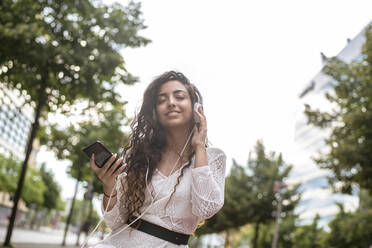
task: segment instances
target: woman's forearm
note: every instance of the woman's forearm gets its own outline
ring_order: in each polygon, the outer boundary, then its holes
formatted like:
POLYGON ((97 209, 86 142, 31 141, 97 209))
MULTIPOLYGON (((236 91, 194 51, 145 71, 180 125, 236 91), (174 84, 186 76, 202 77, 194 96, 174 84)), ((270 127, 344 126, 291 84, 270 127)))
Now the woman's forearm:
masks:
POLYGON ((195 168, 208 165, 208 161, 207 157, 206 148, 204 144, 200 146, 198 146, 195 150, 195 168))
MULTIPOLYGON (((107 211, 110 211, 115 205, 117 201, 117 197, 116 195, 112 197, 111 198, 110 203, 107 209, 107 211)), ((105 210, 109 201, 109 197, 104 196, 103 199, 103 204, 104 210, 105 210)))
POLYGON ((105 210, 109 201, 110 197, 108 197, 111 193, 111 198, 110 203, 107 209, 107 211, 110 211, 115 205, 117 201, 117 190, 112 188, 110 190, 110 187, 104 186, 103 189, 104 194, 103 201, 103 206, 105 210))

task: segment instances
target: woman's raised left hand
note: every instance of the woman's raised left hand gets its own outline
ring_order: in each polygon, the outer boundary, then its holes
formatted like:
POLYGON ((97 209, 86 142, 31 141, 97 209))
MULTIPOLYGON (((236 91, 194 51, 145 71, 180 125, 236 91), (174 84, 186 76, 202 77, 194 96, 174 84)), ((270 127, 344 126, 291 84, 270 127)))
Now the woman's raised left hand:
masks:
POLYGON ((194 131, 193 136, 191 142, 191 144, 195 152, 198 148, 205 148, 207 135, 207 124, 205 115, 202 107, 199 107, 198 111, 195 111, 195 112, 198 116, 200 120, 200 124, 198 128, 197 125, 194 126, 193 133, 194 131))

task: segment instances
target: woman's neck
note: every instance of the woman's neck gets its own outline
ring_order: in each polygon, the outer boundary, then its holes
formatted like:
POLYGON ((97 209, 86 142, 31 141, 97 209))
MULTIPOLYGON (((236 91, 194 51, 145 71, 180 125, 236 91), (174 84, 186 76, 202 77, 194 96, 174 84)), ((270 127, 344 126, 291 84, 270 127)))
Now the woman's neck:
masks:
MULTIPOLYGON (((181 152, 185 145, 190 133, 188 128, 174 128, 166 130, 166 137, 167 143, 165 151, 171 151, 175 152, 180 155, 181 152)), ((187 149, 186 148, 185 153, 187 153, 187 149)))
POLYGON ((188 161, 188 159, 190 152, 191 145, 189 143, 184 152, 181 156, 182 150, 186 144, 186 142, 190 134, 188 130, 190 128, 175 128, 169 129, 169 127, 166 131, 166 140, 167 144, 165 148, 162 152, 162 161, 157 165, 157 169, 158 169, 165 175, 169 176, 172 171, 176 170, 183 164, 188 161), (177 161, 180 161, 175 165, 173 164, 177 161), (173 165, 175 166, 173 169, 173 165))

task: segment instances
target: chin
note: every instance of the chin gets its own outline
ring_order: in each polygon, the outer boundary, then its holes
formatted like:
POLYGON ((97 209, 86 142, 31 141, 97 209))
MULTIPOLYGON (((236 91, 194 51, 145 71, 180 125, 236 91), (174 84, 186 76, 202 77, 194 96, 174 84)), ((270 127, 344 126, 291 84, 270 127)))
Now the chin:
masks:
POLYGON ((173 120, 171 121, 167 121, 163 123, 162 124, 164 128, 168 128, 183 127, 189 127, 189 122, 186 122, 177 120, 173 120))

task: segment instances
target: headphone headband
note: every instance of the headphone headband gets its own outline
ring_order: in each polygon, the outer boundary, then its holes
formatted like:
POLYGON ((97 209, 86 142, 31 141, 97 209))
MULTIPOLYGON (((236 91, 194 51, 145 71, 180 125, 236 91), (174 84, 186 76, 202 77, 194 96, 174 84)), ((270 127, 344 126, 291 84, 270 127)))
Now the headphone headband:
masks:
POLYGON ((197 99, 197 103, 201 104, 202 106, 203 104, 203 100, 201 95, 198 89, 193 85, 192 84, 192 88, 195 93, 197 99))

